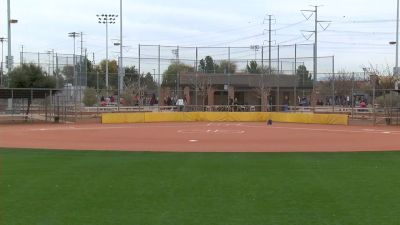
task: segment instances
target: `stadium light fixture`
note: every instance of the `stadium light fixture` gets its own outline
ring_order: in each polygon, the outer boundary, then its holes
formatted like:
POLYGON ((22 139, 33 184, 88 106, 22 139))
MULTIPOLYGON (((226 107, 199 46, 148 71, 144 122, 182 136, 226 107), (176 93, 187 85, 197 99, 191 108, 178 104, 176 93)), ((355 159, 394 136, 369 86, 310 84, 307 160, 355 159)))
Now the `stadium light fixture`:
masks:
POLYGON ((111 24, 115 24, 115 21, 118 16, 119 15, 111 14, 104 14, 98 15, 97 13, 98 23, 100 23, 105 24, 106 30, 106 87, 108 90, 109 86, 109 77, 108 54, 108 25, 111 24))

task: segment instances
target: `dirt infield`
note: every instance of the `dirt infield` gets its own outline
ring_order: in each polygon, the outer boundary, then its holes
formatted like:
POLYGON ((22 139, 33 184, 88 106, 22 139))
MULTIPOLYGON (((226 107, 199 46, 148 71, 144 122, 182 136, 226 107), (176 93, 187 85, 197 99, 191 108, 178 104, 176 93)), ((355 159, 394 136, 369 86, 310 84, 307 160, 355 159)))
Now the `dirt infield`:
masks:
POLYGON ((150 151, 205 152, 333 152, 356 151, 395 151, 400 150, 400 129, 389 127, 382 128, 376 127, 342 126, 287 124, 275 124, 269 127, 264 123, 156 123, 152 124, 131 124, 113 125, 91 124, 61 125, 0 125, 0 147, 7 148, 30 148, 53 149, 86 150, 150 151))

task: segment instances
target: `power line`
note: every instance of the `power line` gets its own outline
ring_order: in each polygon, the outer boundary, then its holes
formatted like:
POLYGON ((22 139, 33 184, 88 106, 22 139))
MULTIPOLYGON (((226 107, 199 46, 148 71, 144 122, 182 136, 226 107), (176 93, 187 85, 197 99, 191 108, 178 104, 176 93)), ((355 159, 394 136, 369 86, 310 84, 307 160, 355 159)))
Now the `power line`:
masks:
POLYGON ((236 39, 231 40, 224 42, 222 42, 210 45, 204 46, 206 47, 210 47, 220 45, 229 44, 240 41, 254 38, 263 36, 264 34, 262 33, 260 34, 258 34, 244 37, 236 39))
POLYGON ((299 21, 295 23, 289 24, 287 25, 276 29, 276 31, 282 30, 292 27, 299 25, 307 21, 308 20, 303 20, 299 21))
POLYGON ((391 23, 396 22, 396 20, 384 19, 380 19, 376 20, 361 20, 345 21, 335 21, 332 23, 343 24, 361 24, 378 23, 391 23))
POLYGON ((326 32, 341 33, 345 33, 362 34, 371 34, 375 35, 375 34, 379 35, 377 34, 386 35, 391 35, 396 33, 394 32, 382 32, 370 31, 372 32, 364 31, 356 31, 340 30, 330 30, 326 32))

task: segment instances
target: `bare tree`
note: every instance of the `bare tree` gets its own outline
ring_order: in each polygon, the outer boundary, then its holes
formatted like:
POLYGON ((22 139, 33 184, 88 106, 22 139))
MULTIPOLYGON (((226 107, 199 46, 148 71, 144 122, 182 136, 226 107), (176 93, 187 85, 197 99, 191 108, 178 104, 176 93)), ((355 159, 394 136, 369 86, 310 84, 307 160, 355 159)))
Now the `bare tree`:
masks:
MULTIPOLYGON (((202 106, 204 107, 206 104, 206 100, 208 97, 208 89, 209 91, 212 87, 212 84, 211 77, 204 75, 195 75, 197 76, 195 80, 192 80, 192 86, 194 90, 197 90, 197 95, 201 97, 202 101, 202 106)), ((198 97, 196 96, 195 96, 196 98, 198 97)))
POLYGON ((132 82, 129 86, 128 85, 122 94, 122 96, 124 100, 126 105, 131 106, 138 104, 136 105, 143 105, 143 99, 146 89, 146 85, 141 84, 137 81, 134 82, 132 82))
POLYGON ((271 104, 270 105, 269 99, 271 95, 271 90, 273 90, 269 87, 266 87, 265 82, 265 77, 264 75, 260 75, 257 84, 257 86, 253 89, 255 94, 256 98, 260 99, 261 103, 261 111, 268 111, 271 104))

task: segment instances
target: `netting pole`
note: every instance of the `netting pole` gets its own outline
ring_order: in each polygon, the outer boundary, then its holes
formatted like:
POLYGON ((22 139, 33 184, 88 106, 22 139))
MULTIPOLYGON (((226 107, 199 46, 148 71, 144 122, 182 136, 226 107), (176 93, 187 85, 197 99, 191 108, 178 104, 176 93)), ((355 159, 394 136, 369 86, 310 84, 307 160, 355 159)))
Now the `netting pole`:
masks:
POLYGON ((22 67, 23 63, 23 55, 24 47, 22 44, 22 47, 20 55, 20 64, 22 67))
POLYGON ((161 45, 158 45, 158 84, 159 82, 158 87, 159 96, 158 101, 158 111, 160 111, 160 107, 162 99, 161 98, 161 87, 162 83, 161 74, 161 45))
POLYGON ((196 60, 195 64, 196 62, 195 69, 195 80, 196 78, 195 83, 195 96, 196 94, 195 100, 196 110, 194 111, 197 111, 198 103, 198 47, 196 47, 196 57, 195 62, 196 60))
POLYGON ((297 92, 298 78, 297 71, 296 73, 297 67, 297 44, 295 44, 295 59, 294 57, 295 63, 294 61, 293 75, 295 76, 294 93, 294 109, 296 112, 297 108, 297 92))
POLYGON ((352 116, 353 120, 354 118, 354 104, 355 106, 354 102, 355 104, 354 99, 354 83, 355 79, 354 75, 355 75, 353 71, 352 76, 352 80, 351 78, 352 82, 351 97, 351 102, 352 116))
POLYGON ((139 98, 137 99, 139 108, 139 113, 141 110, 141 103, 140 105, 141 97, 140 83, 141 75, 141 44, 139 44, 138 47, 138 94, 139 98))
POLYGON ((15 114, 14 113, 14 102, 13 104, 14 98, 14 89, 11 89, 11 100, 9 105, 11 110, 11 115, 15 114))
POLYGON ((375 102, 375 98, 376 92, 375 94, 376 88, 376 76, 374 75, 372 79, 373 79, 372 82, 372 106, 373 122, 374 127, 376 124, 376 117, 375 102))
POLYGON ((278 47, 278 65, 277 82, 277 95, 276 108, 277 106, 276 111, 279 112, 280 110, 280 73, 281 71, 280 64, 281 66, 280 61, 280 45, 276 46, 278 47))
POLYGON ((335 112, 335 102, 336 104, 335 99, 335 56, 332 56, 332 102, 331 100, 332 108, 333 112, 335 112))
POLYGON ((264 45, 262 45, 261 50, 261 60, 262 72, 261 77, 262 75, 261 83, 262 81, 261 88, 262 86, 260 95, 261 99, 260 98, 261 105, 261 109, 260 107, 261 112, 265 112, 265 76, 264 59, 264 45))
MULTIPOLYGON (((230 78, 231 74, 230 73, 231 66, 230 68, 231 58, 231 49, 232 48, 228 47, 228 72, 227 70, 228 78, 228 88, 227 101, 227 105, 229 105, 229 91, 231 84, 231 78, 230 80, 231 76, 230 78)), ((235 98, 235 96, 232 97, 235 98)))

